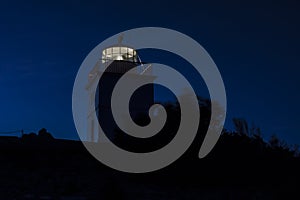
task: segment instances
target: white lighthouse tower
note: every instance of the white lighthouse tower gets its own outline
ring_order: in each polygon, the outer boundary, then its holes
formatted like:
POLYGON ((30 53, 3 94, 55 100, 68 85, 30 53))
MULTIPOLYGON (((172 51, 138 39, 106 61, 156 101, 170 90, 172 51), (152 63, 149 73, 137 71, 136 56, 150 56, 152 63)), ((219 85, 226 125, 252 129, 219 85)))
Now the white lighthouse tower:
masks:
MULTIPOLYGON (((88 83, 86 87, 89 93, 89 100, 87 120, 87 140, 91 142, 99 142, 104 141, 102 132, 99 125, 100 124, 102 129, 109 138, 113 140, 115 132, 116 126, 111 113, 111 96, 114 86, 122 76, 132 68, 137 67, 132 77, 135 79, 145 78, 154 80, 154 75, 152 77, 151 64, 142 63, 135 49, 121 44, 122 40, 122 36, 120 36, 118 44, 103 49, 99 60, 88 75, 88 83), (99 83, 95 80, 99 80, 100 74, 101 76, 99 83)), ((148 85, 146 89, 142 90, 132 101, 131 117, 134 117, 141 113, 147 113, 150 106, 154 104, 154 90, 153 85, 148 85)))

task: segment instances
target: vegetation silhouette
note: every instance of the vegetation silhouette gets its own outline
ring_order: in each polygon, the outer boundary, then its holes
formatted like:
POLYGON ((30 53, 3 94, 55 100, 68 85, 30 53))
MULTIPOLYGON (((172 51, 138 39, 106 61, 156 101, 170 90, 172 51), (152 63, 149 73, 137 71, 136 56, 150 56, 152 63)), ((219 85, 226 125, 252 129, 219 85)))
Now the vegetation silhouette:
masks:
MULTIPOLYGON (((296 146, 292 147, 279 139, 274 134, 268 142, 263 138, 260 129, 254 125, 249 126, 246 120, 238 118, 232 119, 236 129, 232 131, 224 129, 214 149, 203 159, 198 159, 198 153, 210 121, 211 101, 198 97, 201 115, 198 134, 191 146, 182 157, 164 169, 149 173, 141 174, 132 174, 120 172, 103 165, 90 155, 80 141, 75 141, 56 139, 45 129, 41 129, 38 133, 23 134, 22 138, 12 137, 0 137, 0 181, 1 199, 144 199, 239 199, 245 200, 260 199, 299 199, 298 189, 300 162, 299 153, 296 146)), ((170 142, 176 133, 180 119, 180 108, 177 102, 165 103, 165 108, 168 114, 167 122, 162 131, 155 136, 144 142, 128 137, 124 137, 120 130, 116 130, 116 138, 112 141, 126 149, 138 152, 146 152, 160 148, 170 142)), ((144 125, 150 122, 147 115, 142 114, 134 120, 138 123, 144 125)))

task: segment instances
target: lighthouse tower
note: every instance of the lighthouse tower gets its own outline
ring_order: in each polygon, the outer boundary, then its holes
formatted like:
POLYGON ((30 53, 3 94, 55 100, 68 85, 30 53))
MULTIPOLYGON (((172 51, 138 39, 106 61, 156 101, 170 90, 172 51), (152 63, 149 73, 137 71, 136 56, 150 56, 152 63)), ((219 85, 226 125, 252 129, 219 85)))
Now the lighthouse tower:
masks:
MULTIPOLYGON (((89 109, 87 119, 87 140, 93 142, 105 142, 103 135, 104 134, 112 141, 115 137, 117 126, 113 118, 111 110, 111 97, 113 89, 120 78, 127 72, 133 68, 136 67, 132 76, 133 81, 143 78, 149 79, 152 81, 155 79, 151 70, 151 64, 146 64, 141 61, 135 49, 121 44, 122 40, 122 35, 119 39, 118 44, 103 49, 101 57, 89 74, 88 81, 86 88, 89 93, 89 109), (101 125, 103 132, 101 130, 99 124, 101 125), (100 74, 102 78, 99 80, 100 74)), ((154 91, 153 84, 145 86, 134 95, 130 102, 130 114, 133 119, 143 114, 148 114, 149 107, 154 104, 154 91)))

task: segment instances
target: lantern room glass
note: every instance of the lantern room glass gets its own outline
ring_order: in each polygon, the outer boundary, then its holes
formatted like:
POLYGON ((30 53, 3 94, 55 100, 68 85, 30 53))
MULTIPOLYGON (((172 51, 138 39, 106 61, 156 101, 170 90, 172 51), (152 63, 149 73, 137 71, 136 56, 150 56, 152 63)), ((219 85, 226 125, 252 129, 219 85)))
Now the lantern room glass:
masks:
POLYGON ((122 60, 132 62, 137 62, 137 54, 135 50, 131 48, 123 46, 113 46, 115 47, 110 47, 104 50, 103 49, 102 56, 102 63, 105 63, 109 61, 118 60, 122 60))

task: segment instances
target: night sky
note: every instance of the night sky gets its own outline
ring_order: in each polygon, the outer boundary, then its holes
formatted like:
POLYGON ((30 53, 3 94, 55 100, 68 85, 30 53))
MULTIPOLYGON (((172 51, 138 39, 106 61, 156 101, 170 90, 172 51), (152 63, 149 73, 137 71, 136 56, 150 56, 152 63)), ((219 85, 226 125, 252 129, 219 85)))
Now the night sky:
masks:
POLYGON ((300 71, 299 49, 300 43, 300 5, 296 0, 278 1, 253 1, 247 2, 211 1, 203 3, 196 1, 129 1, 56 1, 11 1, 0 4, 0 117, 0 132, 25 128, 25 132, 37 131, 45 126, 56 138, 78 139, 72 116, 72 89, 76 74, 83 60, 92 49, 106 38, 125 30, 140 27, 153 26, 174 29, 190 36, 202 45, 208 52, 214 60, 220 71, 226 88, 228 104, 228 111, 225 127, 229 129, 233 128, 231 121, 233 117, 245 118, 250 124, 254 123, 262 129, 263 135, 267 140, 274 133, 291 144, 300 143, 300 134, 297 126, 300 122, 299 107, 300 98, 299 89, 300 81, 299 77, 300 71))

